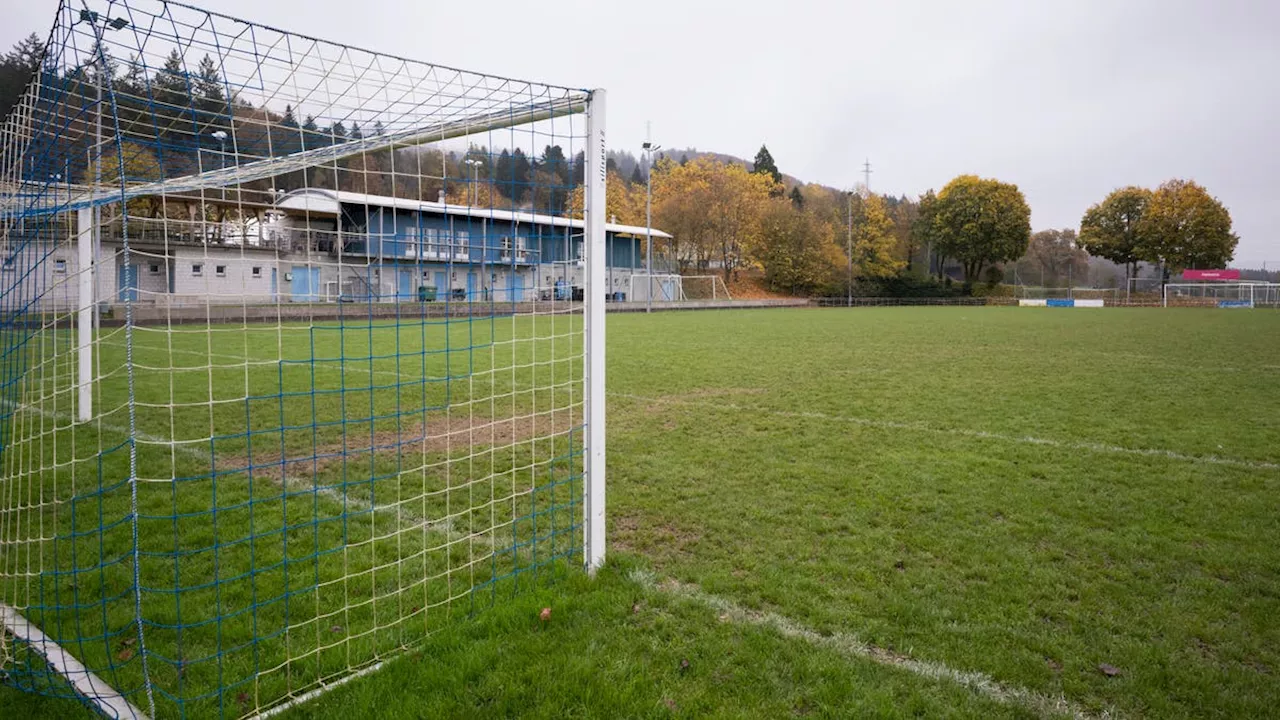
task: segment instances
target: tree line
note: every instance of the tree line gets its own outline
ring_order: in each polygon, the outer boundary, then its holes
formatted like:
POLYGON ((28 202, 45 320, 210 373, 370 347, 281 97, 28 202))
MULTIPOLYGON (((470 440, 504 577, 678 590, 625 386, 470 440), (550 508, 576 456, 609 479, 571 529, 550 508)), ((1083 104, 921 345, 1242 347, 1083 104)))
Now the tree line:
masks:
MULTIPOLYGON (((1035 275, 1042 284, 1086 275, 1091 255, 1116 262, 1133 278, 1142 262, 1157 266, 1165 277, 1186 267, 1218 267, 1229 261, 1237 242, 1227 209, 1194 181, 1173 179, 1154 189, 1121 187, 1085 212, 1078 229, 1031 231, 1030 209, 1017 185, 965 174, 916 198, 846 192, 785 177, 765 145, 751 162, 691 149, 661 155, 651 166, 622 151, 608 153, 608 218, 635 226, 645 224, 646 182, 651 179, 653 224, 674 236, 658 248, 680 272, 721 272, 728 280, 743 269, 759 270, 771 289, 796 294, 844 293, 850 282, 880 285, 934 279, 939 286, 954 278, 964 285, 1000 283, 1009 275, 1035 275)), ((381 119, 348 117, 321 122, 286 105, 282 114, 241 101, 226 83, 208 54, 192 65, 175 49, 149 77, 136 57, 121 64, 102 51, 104 60, 64 71, 41 64, 42 44, 33 33, 0 58, 0 111, 10 112, 36 73, 46 73, 45 84, 65 88, 58 101, 89 105, 99 85, 112 87, 120 130, 124 172, 129 180, 158 180, 265 157, 282 156, 388 132, 381 119)), ((547 144, 537 156, 518 149, 472 146, 463 153, 432 147, 370 150, 324 166, 314 166, 242 185, 242 190, 286 191, 303 187, 327 188, 423 200, 531 209, 540 213, 580 215, 585 158, 581 150, 569 157, 559 144, 547 144)), ((45 140, 60 143, 72 180, 84 181, 93 173, 108 183, 119 179, 119 162, 98 169, 82 161, 93 138, 84 119, 45 140)), ((157 215, 167 210, 140 200, 135 210, 157 215)))

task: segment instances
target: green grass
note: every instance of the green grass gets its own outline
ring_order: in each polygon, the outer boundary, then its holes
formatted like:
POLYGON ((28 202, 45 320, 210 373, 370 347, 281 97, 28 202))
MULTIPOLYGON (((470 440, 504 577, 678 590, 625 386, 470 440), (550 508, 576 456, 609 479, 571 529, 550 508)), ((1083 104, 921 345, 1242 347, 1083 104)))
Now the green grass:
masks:
MULTIPOLYGON (((372 602, 367 616, 344 622, 335 668, 411 645, 410 654, 291 713, 296 717, 425 716, 646 717, 755 716, 1041 716, 1045 707, 1010 701, 898 667, 904 658, 973 673, 1087 713, 1137 717, 1258 717, 1275 715, 1280 697, 1280 430, 1280 315, 1264 311, 970 308, 889 308, 610 315, 609 567, 593 582, 558 562, 541 566, 545 581, 522 582, 542 535, 518 523, 545 510, 569 528, 549 545, 573 540, 573 457, 560 447, 529 450, 565 472, 545 484, 562 494, 541 506, 534 495, 506 516, 517 540, 492 545, 513 548, 473 616, 469 596, 440 595, 448 621, 426 627, 402 592, 429 593, 441 570, 489 552, 423 536, 414 547, 396 529, 406 518, 368 512, 366 535, 320 534, 319 544, 348 565, 301 557, 314 572, 356 573, 372 602), (403 539, 394 553, 351 563, 356 551, 385 536, 403 539), (395 578, 378 574, 388 558, 397 560, 395 578), (875 663, 849 639, 874 645, 875 663), (549 623, 536 619, 542 606, 554 609, 549 623)), ((404 390, 381 394, 369 369, 409 377, 414 400, 447 391, 462 401, 511 396, 492 416, 532 407, 570 406, 570 387, 542 399, 528 390, 545 382, 521 369, 546 349, 532 342, 501 345, 512 357, 481 353, 480 373, 494 384, 475 388, 473 372, 454 374, 438 353, 409 373, 391 357, 348 365, 320 387, 352 390, 373 426, 382 406, 405 401, 404 390)), ((438 516, 429 472, 409 483, 398 469, 354 474, 370 481, 351 487, 349 464, 337 462, 320 475, 339 496, 420 498, 419 512, 438 516)), ((421 334, 416 342, 394 333, 350 341, 349 357, 435 349, 444 337, 421 334)), ((0 716, 65 717, 77 706, 0 691, 0 716)), ((284 518, 289 491, 264 481, 253 504, 284 518)), ((222 520, 237 533, 278 538, 278 525, 232 516, 222 520)), ((200 420, 147 419, 158 432, 209 429, 209 405, 200 420)), ((238 688, 225 693, 223 711, 236 716, 260 700, 238 688)), ((473 493, 459 502, 471 527, 486 527, 473 493)), ((277 350, 241 340, 239 349, 214 351, 268 358, 277 350)), ((498 339, 538 335, 507 321, 490 328, 498 339)), ((426 463, 442 472, 462 459, 444 449, 426 463)), ((220 391, 183 386, 184 399, 207 402, 220 391)), ((239 387, 271 381, 238 367, 239 387)), ((275 441, 305 449, 315 442, 281 433, 275 441)), ((283 579, 268 575, 256 587, 277 595, 283 579)), ((337 391, 327 412, 352 417, 337 391)), ((225 456, 244 454, 245 439, 228 439, 225 456)), ((212 423, 245 424, 241 414, 214 415, 212 423)), ((324 602, 305 594, 316 618, 327 617, 324 602)), ((169 458, 155 469, 158 477, 186 461, 169 458)), ((194 512, 238 504, 230 495, 194 512)), ((391 460, 368 451, 361 468, 391 460)), ((171 527, 155 553, 173 552, 171 527)), ((193 716, 217 710, 195 703, 193 716)))

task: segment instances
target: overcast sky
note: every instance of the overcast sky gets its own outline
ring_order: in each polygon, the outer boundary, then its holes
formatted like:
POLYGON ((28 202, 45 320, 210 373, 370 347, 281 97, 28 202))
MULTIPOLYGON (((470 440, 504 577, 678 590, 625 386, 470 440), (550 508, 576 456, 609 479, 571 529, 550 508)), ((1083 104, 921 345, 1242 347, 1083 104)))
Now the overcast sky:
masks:
MULTIPOLYGON (((848 188, 859 181, 862 159, 871 158, 873 191, 913 195, 941 186, 958 173, 973 173, 1016 183, 1028 197, 1034 228, 1076 227, 1083 211, 1117 186, 1152 185, 1176 176, 1201 182, 1230 208, 1240 240, 1235 265, 1280 267, 1280 6, 1275 0, 1009 0, 925 1, 631 0, 624 2, 486 0, 482 3, 402 0, 191 0, 214 10, 290 30, 433 62, 565 85, 607 88, 610 147, 637 150, 651 119, 655 141, 670 147, 695 146, 750 158, 764 141, 782 170, 803 180, 848 188)), ((57 8, 55 0, 1 0, 0 40, 6 48, 32 30, 45 37, 57 8)))

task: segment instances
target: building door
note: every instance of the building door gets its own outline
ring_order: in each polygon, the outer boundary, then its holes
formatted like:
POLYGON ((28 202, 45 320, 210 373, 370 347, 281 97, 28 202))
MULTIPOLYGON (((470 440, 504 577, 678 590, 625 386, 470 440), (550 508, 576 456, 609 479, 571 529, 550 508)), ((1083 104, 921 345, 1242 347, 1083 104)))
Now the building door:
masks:
POLYGON ((475 299, 475 294, 476 272, 468 272, 466 283, 466 295, 469 302, 475 299))
POLYGON ((295 302, 303 302, 307 301, 309 274, 306 267, 299 266, 293 266, 291 277, 291 300, 295 302))
POLYGON ((137 289, 138 287, 138 264, 132 264, 126 265, 122 264, 118 266, 118 292, 117 297, 119 301, 126 302, 132 302, 137 301, 138 297, 137 289))
POLYGON ((270 294, 272 299, 275 300, 278 294, 278 285, 277 270, 276 266, 271 268, 270 285, 270 294))
POLYGON ((320 287, 320 269, 294 265, 292 271, 291 292, 293 302, 313 302, 319 299, 320 287))
POLYGON ((437 298, 449 299, 450 288, 446 279, 446 272, 436 272, 434 276, 435 280, 436 294, 437 298))
POLYGON ((521 302, 523 299, 523 280, 521 275, 518 271, 512 270, 510 278, 510 298, 512 302, 521 302))
POLYGON ((414 300, 414 293, 413 278, 415 274, 412 270, 402 269, 398 271, 398 298, 401 302, 414 300))

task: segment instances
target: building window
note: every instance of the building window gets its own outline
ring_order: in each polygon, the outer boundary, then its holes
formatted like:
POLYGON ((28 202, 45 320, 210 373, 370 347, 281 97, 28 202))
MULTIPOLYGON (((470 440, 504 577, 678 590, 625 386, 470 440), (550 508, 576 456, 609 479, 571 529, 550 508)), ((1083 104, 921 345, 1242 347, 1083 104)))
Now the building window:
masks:
POLYGON ((160 265, 156 263, 151 263, 148 267, 148 271, 150 275, 160 275, 160 265))
POLYGON ((254 266, 251 270, 251 274, 253 278, 260 278, 262 275, 262 268, 259 266, 254 266))
POLYGON ((54 272, 64 274, 66 273, 67 263, 66 259, 55 259, 54 264, 54 272))
POLYGON ((192 275, 197 277, 202 276, 203 272, 203 263, 193 263, 191 267, 191 271, 192 275))
POLYGON ((226 265, 216 265, 215 268, 216 276, 221 277, 226 277, 226 265))
POLYGON ((468 254, 469 238, 470 232, 466 230, 457 230, 454 234, 456 252, 460 254, 468 254))

